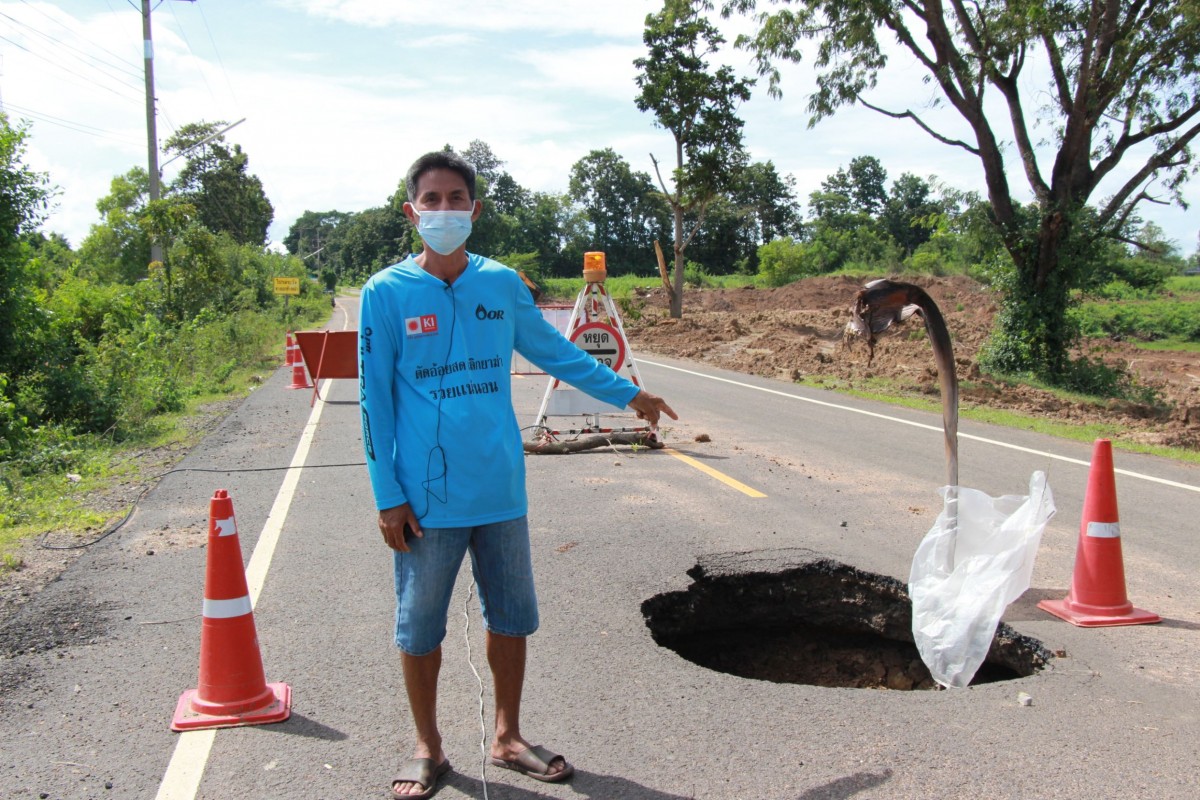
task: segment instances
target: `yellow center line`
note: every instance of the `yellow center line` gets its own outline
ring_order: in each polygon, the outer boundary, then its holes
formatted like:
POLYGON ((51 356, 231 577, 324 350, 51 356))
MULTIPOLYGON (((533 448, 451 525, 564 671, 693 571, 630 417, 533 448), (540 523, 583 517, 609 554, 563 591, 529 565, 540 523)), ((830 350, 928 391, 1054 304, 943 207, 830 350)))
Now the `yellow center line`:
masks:
POLYGON ((663 451, 735 489, 753 498, 764 498, 768 496, 726 475, 691 457, 667 447, 663 451))

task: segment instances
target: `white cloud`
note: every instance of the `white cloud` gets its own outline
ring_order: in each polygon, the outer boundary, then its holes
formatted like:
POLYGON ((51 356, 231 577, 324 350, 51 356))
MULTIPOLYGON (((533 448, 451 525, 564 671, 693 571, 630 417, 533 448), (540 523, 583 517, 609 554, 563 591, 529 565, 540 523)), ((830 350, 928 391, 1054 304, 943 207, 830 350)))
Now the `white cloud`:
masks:
POLYGON ((552 36, 582 33, 603 36, 627 37, 631 29, 639 33, 646 15, 662 8, 660 0, 607 0, 601 3, 564 0, 541 2, 514 0, 455 0, 441 3, 412 0, 274 0, 277 6, 323 18, 366 27, 397 25, 413 32, 412 39, 419 40, 428 28, 437 31, 456 28, 496 33, 529 32, 552 36))
POLYGON ((637 90, 636 83, 637 70, 633 64, 634 59, 644 55, 645 48, 624 45, 608 44, 594 47, 564 48, 549 50, 531 50, 517 53, 515 57, 533 68, 534 74, 520 78, 521 87, 536 91, 544 91, 551 88, 575 93, 609 103, 632 103, 637 90))

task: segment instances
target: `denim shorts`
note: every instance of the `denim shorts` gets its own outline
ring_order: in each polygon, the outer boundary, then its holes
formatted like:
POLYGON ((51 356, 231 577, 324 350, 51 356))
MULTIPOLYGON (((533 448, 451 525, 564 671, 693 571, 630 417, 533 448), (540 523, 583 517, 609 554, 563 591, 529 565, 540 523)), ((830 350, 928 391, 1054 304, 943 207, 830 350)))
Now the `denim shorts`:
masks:
POLYGON ((527 516, 511 520, 463 528, 422 528, 423 537, 409 539, 410 553, 393 551, 396 598, 395 643, 406 654, 420 656, 435 651, 445 637, 448 611, 456 579, 465 554, 470 551, 474 580, 486 629, 495 634, 517 637, 528 636, 537 630, 539 623, 531 560, 527 516))

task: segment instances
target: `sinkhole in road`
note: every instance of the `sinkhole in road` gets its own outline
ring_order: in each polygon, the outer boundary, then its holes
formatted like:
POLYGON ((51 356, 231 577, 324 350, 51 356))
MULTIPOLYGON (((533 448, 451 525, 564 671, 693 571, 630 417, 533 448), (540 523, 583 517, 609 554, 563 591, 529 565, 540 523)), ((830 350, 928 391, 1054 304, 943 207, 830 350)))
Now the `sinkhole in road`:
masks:
MULTIPOLYGON (((655 642, 700 666, 745 678, 828 687, 912 690, 937 689, 911 638, 911 602, 905 585, 894 578, 864 571, 808 551, 794 550, 708 556, 686 573, 694 580, 686 590, 662 593, 643 602, 642 611, 655 642)), ((974 677, 972 685, 1017 679, 1038 673, 1053 656, 1041 643, 1000 623, 987 658, 974 677)))

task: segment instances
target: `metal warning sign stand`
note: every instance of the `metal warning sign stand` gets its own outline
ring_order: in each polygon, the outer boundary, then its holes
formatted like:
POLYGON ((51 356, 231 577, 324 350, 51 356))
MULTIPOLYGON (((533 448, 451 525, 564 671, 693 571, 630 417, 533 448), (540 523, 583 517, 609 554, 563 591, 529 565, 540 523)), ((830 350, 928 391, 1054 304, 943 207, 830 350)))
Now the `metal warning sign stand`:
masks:
MULTIPOLYGON (((617 373, 622 374, 639 387, 644 386, 626 337, 618 311, 604 284, 607 276, 604 252, 589 252, 584 255, 584 285, 577 297, 564 333, 569 340, 617 373)), ((545 391, 534 428, 534 436, 542 439, 565 435, 649 432, 649 427, 615 427, 604 422, 603 416, 629 412, 625 409, 596 400, 580 390, 552 378, 545 391), (576 425, 568 425, 566 429, 555 429, 547 419, 554 416, 578 418, 576 425)))

